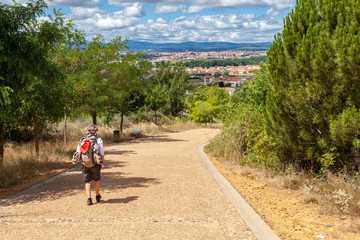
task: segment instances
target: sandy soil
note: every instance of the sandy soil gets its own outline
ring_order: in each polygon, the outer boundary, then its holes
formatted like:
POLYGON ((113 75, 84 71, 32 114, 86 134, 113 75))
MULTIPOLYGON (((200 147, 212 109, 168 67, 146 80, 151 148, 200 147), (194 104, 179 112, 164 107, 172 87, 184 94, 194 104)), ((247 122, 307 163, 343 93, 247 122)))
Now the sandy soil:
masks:
POLYGON ((218 169, 237 190, 243 197, 271 227, 280 238, 288 240, 294 239, 298 240, 313 239, 342 239, 351 240, 360 239, 360 232, 355 230, 356 226, 359 231, 360 219, 356 219, 348 216, 342 216, 326 215, 320 214, 320 209, 319 205, 310 203, 305 203, 306 194, 298 190, 284 189, 281 185, 276 185, 270 181, 259 180, 253 175, 228 161, 221 161, 212 157, 213 163, 218 169))

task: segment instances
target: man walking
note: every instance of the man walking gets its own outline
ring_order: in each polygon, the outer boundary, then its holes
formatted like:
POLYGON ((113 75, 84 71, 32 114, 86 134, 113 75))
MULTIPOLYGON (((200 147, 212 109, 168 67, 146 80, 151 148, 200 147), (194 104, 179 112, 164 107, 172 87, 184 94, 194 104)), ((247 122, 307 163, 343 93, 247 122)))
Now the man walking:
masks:
POLYGON ((82 168, 83 180, 85 184, 85 189, 87 197, 87 205, 92 205, 93 204, 91 196, 91 185, 92 181, 94 181, 96 197, 96 201, 97 203, 101 201, 100 188, 100 171, 104 165, 104 151, 102 139, 99 137, 97 137, 98 128, 93 124, 87 128, 86 133, 87 136, 81 139, 78 145, 76 153, 80 156, 75 158, 83 164, 82 168), (87 156, 86 154, 90 155, 91 163, 86 163, 85 160, 87 156))

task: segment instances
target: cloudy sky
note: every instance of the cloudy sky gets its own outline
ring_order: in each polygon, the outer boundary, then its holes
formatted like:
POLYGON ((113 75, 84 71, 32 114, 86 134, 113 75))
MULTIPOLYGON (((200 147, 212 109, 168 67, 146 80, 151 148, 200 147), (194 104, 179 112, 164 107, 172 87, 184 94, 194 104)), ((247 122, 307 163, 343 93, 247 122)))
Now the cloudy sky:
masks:
MULTIPOLYGON (((103 35, 107 41, 117 36, 127 37, 132 40, 145 41, 157 43, 192 41, 197 42, 219 41, 234 42, 254 42, 273 41, 274 35, 282 30, 283 26, 282 20, 295 5, 295 0, 190 0, 186 1, 172 0, 143 0, 139 1, 119 0, 55 0, 47 2, 50 8, 62 9, 61 12, 65 14, 67 18, 74 18, 78 29, 85 31, 88 41, 97 34, 103 35)), ((11 3, 11 0, 0 0, 3 3, 11 3)), ((16 2, 22 3, 27 1, 20 0, 16 2)))

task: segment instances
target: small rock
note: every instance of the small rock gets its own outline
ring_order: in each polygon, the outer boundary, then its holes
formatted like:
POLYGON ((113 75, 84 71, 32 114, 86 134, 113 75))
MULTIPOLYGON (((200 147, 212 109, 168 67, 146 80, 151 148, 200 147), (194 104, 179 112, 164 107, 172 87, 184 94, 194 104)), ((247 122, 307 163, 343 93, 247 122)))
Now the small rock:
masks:
POLYGON ((299 227, 295 227, 294 230, 299 231, 302 229, 299 227))
POLYGON ((343 216, 339 218, 342 220, 346 220, 346 218, 347 217, 343 216))
POLYGON ((332 225, 331 224, 327 224, 326 227, 332 227, 332 225))

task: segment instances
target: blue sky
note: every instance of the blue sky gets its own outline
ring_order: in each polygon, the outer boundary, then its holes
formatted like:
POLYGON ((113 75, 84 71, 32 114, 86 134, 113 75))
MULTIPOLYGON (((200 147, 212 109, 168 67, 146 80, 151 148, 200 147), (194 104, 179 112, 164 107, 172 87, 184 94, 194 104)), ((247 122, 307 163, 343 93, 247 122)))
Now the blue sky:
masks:
MULTIPOLYGON (((117 36, 127 37, 132 40, 145 41, 157 43, 193 41, 198 42, 220 41, 231 42, 256 42, 273 41, 274 35, 282 30, 283 26, 282 20, 295 5, 295 0, 192 0, 182 2, 177 0, 144 0, 140 1, 118 0, 54 0, 47 2, 50 8, 61 8, 66 17, 75 19, 76 27, 86 33, 86 37, 89 41, 97 34, 103 35, 107 42, 117 36)), ((12 0, 0 0, 0 2, 10 4, 12 0)), ((24 3, 24 0, 19 0, 18 3, 24 3)))

